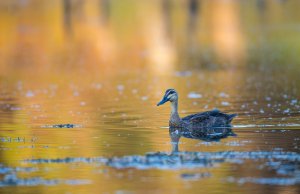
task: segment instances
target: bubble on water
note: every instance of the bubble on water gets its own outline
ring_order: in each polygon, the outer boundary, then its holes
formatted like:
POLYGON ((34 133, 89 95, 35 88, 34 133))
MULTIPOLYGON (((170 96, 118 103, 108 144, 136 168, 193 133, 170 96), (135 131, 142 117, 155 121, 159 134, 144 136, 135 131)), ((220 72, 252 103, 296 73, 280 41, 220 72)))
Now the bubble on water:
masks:
POLYGON ((180 77, 189 77, 193 74, 192 73, 191 71, 177 71, 176 73, 175 71, 175 76, 180 77))
POLYGON ((290 109, 288 108, 284 110, 283 113, 289 113, 290 111, 290 109))
POLYGON ((292 101, 291 99, 291 104, 294 105, 299 101, 297 99, 293 99, 292 101))
POLYGON ((231 104, 229 102, 223 101, 222 100, 221 105, 225 106, 229 106, 231 104))
POLYGON ((34 97, 35 95, 33 91, 30 90, 26 92, 26 97, 31 98, 29 97, 34 97))
POLYGON ((149 97, 147 96, 143 96, 140 98, 144 101, 148 100, 149 97))
POLYGON ((220 94, 219 92, 219 97, 228 98, 229 96, 229 95, 223 92, 221 92, 220 94))
POLYGON ((28 178, 22 179, 24 178, 19 178, 15 172, 13 172, 9 174, 6 174, 2 180, 0 182, 0 187, 13 186, 28 186, 47 185, 45 186, 61 184, 75 185, 86 184, 90 184, 91 182, 90 180, 82 179, 73 179, 75 180, 69 179, 46 179, 39 177, 28 178))
POLYGON ((18 90, 22 90, 23 89, 23 85, 22 81, 18 81, 17 84, 17 88, 18 90))
POLYGON ((122 91, 126 88, 122 85, 118 85, 117 88, 118 91, 122 91))
POLYGON ((265 98, 266 101, 271 101, 271 97, 268 96, 266 97, 265 98))
POLYGON ((264 110, 262 109, 260 109, 260 113, 263 114, 264 112, 264 110))
POLYGON ((202 98, 202 95, 198 93, 194 92, 190 92, 188 95, 188 98, 192 98, 193 99, 198 98, 202 98))
POLYGON ((281 178, 277 177, 273 178, 258 178, 250 177, 240 178, 228 177, 227 180, 229 182, 236 182, 239 184, 253 183, 258 184, 275 185, 285 185, 283 186, 299 184, 300 183, 300 179, 298 178, 281 178))
POLYGON ((94 83, 90 85, 94 88, 94 89, 99 90, 102 88, 102 84, 98 83, 94 83))
POLYGON ((33 104, 29 107, 36 109, 42 108, 41 107, 41 105, 37 104, 33 104))
POLYGON ((79 96, 79 92, 77 91, 73 91, 73 96, 79 96))
POLYGON ((82 101, 80 102, 80 106, 85 106, 86 104, 86 102, 82 101))
POLYGON ((22 110, 22 108, 20 107, 11 107, 10 110, 15 111, 22 110))
POLYGON ((232 141, 227 143, 224 145, 231 146, 244 146, 244 144, 239 142, 240 141, 232 141))
POLYGON ((181 178, 187 180, 197 180, 205 178, 211 177, 211 174, 209 172, 206 172, 202 173, 185 173, 181 174, 181 178))

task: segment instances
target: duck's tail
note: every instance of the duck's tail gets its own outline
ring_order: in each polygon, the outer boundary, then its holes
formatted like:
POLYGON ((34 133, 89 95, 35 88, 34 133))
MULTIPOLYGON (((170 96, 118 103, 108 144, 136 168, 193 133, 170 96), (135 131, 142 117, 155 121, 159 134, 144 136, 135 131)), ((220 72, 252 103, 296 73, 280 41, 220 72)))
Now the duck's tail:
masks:
POLYGON ((236 114, 232 114, 228 115, 228 123, 230 123, 233 119, 234 118, 238 115, 236 114))

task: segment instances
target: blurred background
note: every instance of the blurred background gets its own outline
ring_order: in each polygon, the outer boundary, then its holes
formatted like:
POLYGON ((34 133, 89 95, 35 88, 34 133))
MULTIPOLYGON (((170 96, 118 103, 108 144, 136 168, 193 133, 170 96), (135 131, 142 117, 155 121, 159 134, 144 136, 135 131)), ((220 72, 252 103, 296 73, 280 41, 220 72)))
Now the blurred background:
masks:
POLYGON ((82 71, 91 74, 103 72, 113 75, 114 69, 122 68, 137 69, 144 68, 151 73, 164 73, 187 68, 206 69, 251 67, 259 65, 280 66, 284 69, 300 63, 298 55, 300 45, 299 24, 299 14, 297 10, 300 2, 296 0, 264 0, 242 1, 223 0, 219 1, 197 0, 160 0, 146 1, 126 0, 122 1, 116 0, 58 0, 50 1, 28 0, 2 0, 0 4, 1 34, 0 38, 1 66, 1 76, 13 71, 22 71, 33 68, 35 73, 58 71, 59 72, 82 71))
MULTIPOLYGON (((76 186, 77 191, 63 184, 49 188, 42 182, 33 182, 34 187, 20 189, 20 187, 0 187, 2 192, 38 192, 42 193, 59 192, 83 193, 98 192, 118 193, 118 191, 149 192, 197 192, 203 188, 199 182, 187 182, 178 178, 183 171, 137 170, 129 171, 100 167, 96 165, 52 164, 29 164, 21 161, 32 158, 50 158, 112 156, 120 156, 134 154, 144 154, 150 151, 170 151, 171 147, 167 128, 170 111, 168 105, 157 108, 156 104, 160 99, 167 88, 176 88, 180 94, 179 107, 181 116, 214 108, 231 113, 238 113, 239 117, 234 122, 238 138, 224 140, 220 143, 205 146, 194 140, 181 140, 180 151, 234 151, 272 150, 276 148, 299 153, 299 136, 300 56, 300 1, 294 0, 120 0, 0 0, 0 156, 1 167, 37 167, 35 172, 18 172, 18 179, 14 180, 17 186, 21 178, 38 177, 49 180, 60 178, 65 179, 88 179, 92 184, 76 186), (258 133, 266 124, 270 130, 290 130, 282 141, 282 133, 258 133), (74 129, 54 129, 48 126, 65 123, 77 124, 74 129), (130 175, 139 178, 131 180, 130 175)), ((275 172, 258 170, 257 163, 249 166, 226 163, 223 167, 211 170, 213 177, 204 181, 205 193, 219 193, 225 190, 237 193, 263 193, 267 190, 273 193, 299 193, 299 172, 297 185, 281 186, 272 186, 261 184, 248 184, 242 188, 239 184, 227 183, 224 179, 229 176, 238 177, 273 177, 275 172)), ((0 178, 6 176, 0 173, 0 178)))

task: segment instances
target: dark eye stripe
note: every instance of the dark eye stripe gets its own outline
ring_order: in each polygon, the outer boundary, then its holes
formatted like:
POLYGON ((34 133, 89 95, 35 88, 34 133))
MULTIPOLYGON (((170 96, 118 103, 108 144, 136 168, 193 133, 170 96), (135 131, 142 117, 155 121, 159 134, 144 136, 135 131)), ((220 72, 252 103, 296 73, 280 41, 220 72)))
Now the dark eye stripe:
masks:
POLYGON ((167 90, 165 96, 169 96, 169 95, 174 93, 176 92, 172 89, 168 89, 170 90, 167 90))

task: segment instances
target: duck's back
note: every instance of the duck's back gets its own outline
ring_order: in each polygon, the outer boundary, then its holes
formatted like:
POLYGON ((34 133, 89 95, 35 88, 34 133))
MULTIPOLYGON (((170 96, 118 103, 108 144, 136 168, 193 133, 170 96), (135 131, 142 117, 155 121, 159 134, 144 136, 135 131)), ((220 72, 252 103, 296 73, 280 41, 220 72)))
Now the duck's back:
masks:
POLYGON ((195 114, 187 116, 183 118, 182 117, 183 122, 189 126, 196 127, 217 127, 230 125, 230 123, 232 120, 236 115, 237 114, 226 114, 221 112, 217 109, 214 109, 214 110, 195 114))

